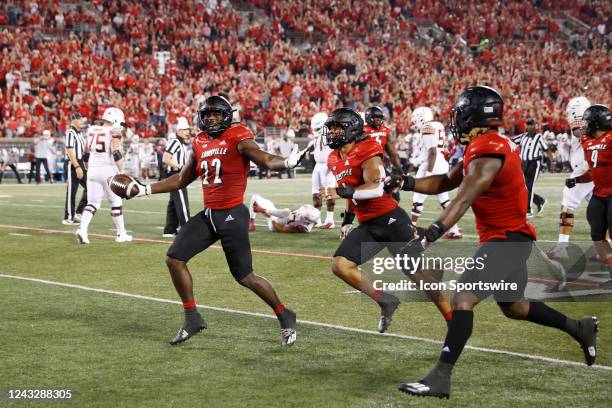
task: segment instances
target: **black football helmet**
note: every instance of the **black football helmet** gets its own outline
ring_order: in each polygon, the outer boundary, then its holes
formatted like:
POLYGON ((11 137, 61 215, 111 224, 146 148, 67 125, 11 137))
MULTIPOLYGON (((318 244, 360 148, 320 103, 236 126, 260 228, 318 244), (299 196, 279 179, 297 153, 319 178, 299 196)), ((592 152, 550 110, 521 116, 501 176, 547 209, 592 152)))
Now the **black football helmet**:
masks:
POLYGON ((234 109, 229 101, 224 97, 217 94, 206 99, 205 103, 199 107, 198 112, 197 124, 200 130, 207 133, 211 137, 215 138, 219 136, 227 129, 231 126, 234 109), (207 118, 207 113, 216 112, 221 114, 221 119, 207 118))
POLYGON ((470 140, 468 136, 471 130, 475 128, 482 127, 499 126, 503 125, 503 118, 504 104, 501 95, 493 88, 486 86, 476 86, 465 89, 461 94, 451 110, 450 127, 450 131, 457 143, 464 145, 469 144, 470 140))
POLYGON ((602 130, 604 131, 611 130, 612 124, 612 115, 611 111, 607 106, 599 104, 595 104, 586 109, 581 119, 586 123, 586 135, 592 136, 596 130, 602 130))
POLYGON ((365 122, 370 126, 376 129, 378 129, 380 126, 376 124, 375 118, 376 119, 380 119, 382 124, 382 120, 384 120, 384 114, 381 108, 377 106, 374 106, 367 108, 365 112, 365 122))
POLYGON ((363 131, 364 121, 358 113, 352 109, 348 108, 340 108, 333 111, 331 115, 325 123, 324 131, 330 148, 335 149, 352 142, 358 142, 365 139, 366 136, 363 131), (336 132, 334 128, 342 128, 342 132, 336 132))

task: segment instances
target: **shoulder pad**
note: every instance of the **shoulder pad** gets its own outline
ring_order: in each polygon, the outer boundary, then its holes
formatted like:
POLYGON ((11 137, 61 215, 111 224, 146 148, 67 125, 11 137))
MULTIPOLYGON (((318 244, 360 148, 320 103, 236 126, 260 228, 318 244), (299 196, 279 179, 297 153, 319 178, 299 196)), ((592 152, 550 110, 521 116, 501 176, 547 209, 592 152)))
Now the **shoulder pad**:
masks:
POLYGON ((223 137, 236 142, 236 143, 248 138, 253 139, 254 136, 251 130, 246 127, 242 125, 238 124, 231 127, 224 132, 222 136, 223 137))
POLYGON ((363 160, 364 161, 372 157, 379 155, 383 156, 383 149, 381 145, 374 140, 370 139, 367 139, 357 143, 355 147, 356 151, 355 152, 355 156, 363 160))
POLYGON ((473 158, 484 155, 506 155, 518 149, 517 145, 509 139, 504 136, 502 136, 495 132, 492 132, 481 135, 471 142, 469 146, 469 155, 473 158))

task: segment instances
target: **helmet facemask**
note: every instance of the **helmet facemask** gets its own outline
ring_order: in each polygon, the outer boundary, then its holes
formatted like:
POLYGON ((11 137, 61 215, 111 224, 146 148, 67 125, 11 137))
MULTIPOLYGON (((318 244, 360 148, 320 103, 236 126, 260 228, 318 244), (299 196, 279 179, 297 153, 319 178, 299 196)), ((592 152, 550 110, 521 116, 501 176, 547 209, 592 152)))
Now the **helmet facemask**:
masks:
POLYGON ((208 109, 204 108, 198 112, 199 119, 201 130, 205 132, 211 137, 215 138, 221 135, 231 124, 232 117, 231 113, 216 109, 208 109))
POLYGON ((323 135, 327 141, 328 146, 333 149, 337 149, 350 142, 348 132, 349 124, 342 122, 328 121, 325 125, 323 129, 323 135))

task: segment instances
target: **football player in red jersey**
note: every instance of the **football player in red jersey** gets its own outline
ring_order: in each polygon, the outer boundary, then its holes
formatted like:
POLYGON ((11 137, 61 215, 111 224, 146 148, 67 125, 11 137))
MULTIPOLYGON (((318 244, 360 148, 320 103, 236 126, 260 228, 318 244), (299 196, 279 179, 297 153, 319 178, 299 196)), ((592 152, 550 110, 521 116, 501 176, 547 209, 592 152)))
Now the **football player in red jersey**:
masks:
POLYGON ((585 157, 589 167, 589 172, 573 179, 568 179, 568 187, 593 180, 594 186, 593 193, 587 208, 587 219, 591 228, 591 238, 601 260, 607 264, 611 279, 602 285, 607 286, 612 286, 612 249, 606 238, 606 232, 612 232, 612 115, 610 109, 606 106, 597 104, 591 106, 585 110, 582 119, 585 125, 580 132, 584 135, 581 141, 585 157))
POLYGON ((233 108, 228 100, 221 96, 210 96, 198 111, 198 126, 201 131, 192 141, 193 151, 188 162, 179 173, 157 183, 145 185, 135 179, 139 190, 137 196, 177 191, 200 177, 203 190, 205 210, 194 216, 182 227, 168 251, 166 261, 174 285, 183 302, 185 320, 171 344, 181 343, 208 326, 198 311, 194 300, 192 278, 187 266, 189 260, 220 239, 231 273, 237 282, 253 291, 269 305, 277 315, 281 329, 282 345, 290 347, 296 340, 296 314, 284 306, 270 283, 265 279, 253 273, 252 260, 248 231, 249 211, 243 202, 250 162, 271 170, 282 170, 296 167, 305 154, 305 150, 298 152, 296 147, 287 159, 262 151, 254 141, 252 131, 240 124, 232 124, 233 108))
POLYGON ((466 146, 463 165, 452 168, 447 175, 435 175, 419 179, 404 176, 404 189, 429 194, 436 194, 458 188, 457 194, 438 220, 426 230, 424 240, 426 245, 439 239, 450 226, 455 225, 471 206, 474 213, 481 245, 474 258, 485 258, 484 268, 467 269, 458 282, 474 284, 474 290, 455 292, 452 300, 453 314, 439 360, 432 370, 421 381, 400 384, 399 390, 413 395, 446 398, 450 397, 452 369, 473 331, 473 307, 492 294, 505 316, 514 319, 525 320, 562 330, 571 335, 582 347, 586 364, 593 365, 596 357, 597 318, 591 317, 579 320, 572 319, 540 302, 530 301, 523 296, 528 277, 527 263, 537 231, 526 221, 527 192, 516 145, 496 131, 503 123, 503 100, 496 90, 483 86, 466 88, 454 105, 451 115, 451 132, 457 141, 466 146), (484 285, 503 281, 516 284, 517 290, 493 291, 484 285))
MULTIPOLYGON (((384 187, 385 173, 382 160, 383 152, 382 146, 363 132, 363 121, 358 113, 348 108, 341 108, 334 111, 325 125, 328 132, 328 144, 334 151, 328 156, 328 166, 334 175, 338 184, 336 191, 338 196, 353 201, 354 210, 360 224, 357 228, 353 229, 342 242, 333 256, 332 269, 335 274, 354 288, 361 291, 378 303, 381 308, 381 315, 378 327, 379 332, 385 332, 389 326, 393 315, 400 303, 398 298, 375 288, 358 267, 363 264, 385 247, 393 254, 417 256, 423 251, 419 241, 413 241, 414 234, 412 224, 408 216, 384 187), (398 242, 396 237, 405 237, 405 241, 398 242)), ((428 293, 446 319, 450 319, 452 313, 449 304, 437 290, 428 293)), ((408 276, 413 280, 429 279, 418 271, 408 276)))
POLYGON ((389 160, 393 167, 394 171, 400 174, 403 172, 401 162, 399 156, 393 143, 389 143, 391 136, 391 129, 384 122, 384 112, 379 106, 373 106, 366 109, 365 114, 365 120, 364 133, 370 138, 374 140, 381 145, 389 160))
MULTIPOLYGON (((400 159, 396 149, 393 143, 389 143, 391 136, 391 130, 384 122, 384 112, 379 106, 373 106, 366 109, 364 116, 366 123, 363 130, 366 136, 380 144, 388 157, 390 162, 393 167, 392 172, 399 174, 403 172, 400 159)), ((341 240, 343 240, 353 228, 352 224, 355 217, 353 206, 349 199, 344 213, 341 229, 341 240)), ((395 192, 392 197, 399 201, 400 197, 399 192, 395 192)))

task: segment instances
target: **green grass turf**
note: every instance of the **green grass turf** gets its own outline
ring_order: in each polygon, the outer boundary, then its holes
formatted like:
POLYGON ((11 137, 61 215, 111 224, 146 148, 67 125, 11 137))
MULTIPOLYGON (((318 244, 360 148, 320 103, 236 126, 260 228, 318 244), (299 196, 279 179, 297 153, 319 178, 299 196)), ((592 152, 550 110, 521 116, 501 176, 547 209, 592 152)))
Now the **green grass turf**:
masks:
MULTIPOLYGON (((289 350, 282 350, 275 320, 205 310, 211 329, 177 349, 166 345, 181 323, 181 306, 0 278, 1 344, 0 387, 73 387, 77 406, 358 406, 439 406, 439 402, 408 397, 395 391, 398 382, 417 379, 428 371, 439 351, 439 345, 301 325, 297 345, 289 350)), ((166 244, 141 242, 118 244, 107 238, 92 238, 91 246, 77 246, 73 235, 1 228, 2 273, 44 279, 177 300, 164 264, 166 244)), ((612 371, 551 363, 467 350, 455 370, 452 406, 491 406, 608 406, 612 371)), ((330 260, 254 253, 255 270, 272 281, 284 301, 303 319, 372 330, 376 328, 378 309, 371 301, 365 301, 330 273, 330 260)), ((493 304, 485 303, 477 308, 474 334, 468 344, 575 361, 583 360, 577 345, 566 335, 530 324, 505 319, 493 304)), ((0 184, 0 223, 70 231, 75 228, 62 225, 64 186, 19 186, 0 184)), ((270 314, 264 303, 233 281, 220 249, 210 249, 190 262, 198 302, 208 305, 270 314)), ((317 231, 308 235, 274 234, 267 231, 263 225, 252 236, 253 248, 330 256, 338 244, 338 231, 317 231)), ((406 303, 398 311, 390 332, 442 340, 446 327, 430 303, 406 303)), ((165 213, 165 196, 125 202, 126 225, 136 237, 160 239, 165 213)), ((310 201, 310 179, 250 181, 246 199, 255 192, 273 200, 279 206, 296 206, 310 201)), ((599 364, 611 366, 612 312, 608 302, 554 303, 555 307, 574 317, 597 314, 601 319, 599 364)), ((558 212, 563 180, 560 176, 544 176, 537 188, 550 202, 543 214, 533 219, 541 239, 557 239, 558 212)), ((99 211, 90 231, 112 235, 113 225, 107 211, 99 211)), ((583 207, 577 212, 574 240, 588 240, 588 231, 583 207)), ((467 240, 475 241, 473 218, 470 212, 460 223, 467 240)), ((427 201, 423 225, 434 219, 440 210, 434 198, 427 201)), ((190 190, 193 214, 201 208, 201 195, 195 183, 190 190)), ((404 194, 402 206, 407 209, 411 196, 404 194)))

